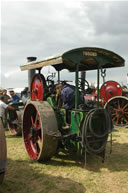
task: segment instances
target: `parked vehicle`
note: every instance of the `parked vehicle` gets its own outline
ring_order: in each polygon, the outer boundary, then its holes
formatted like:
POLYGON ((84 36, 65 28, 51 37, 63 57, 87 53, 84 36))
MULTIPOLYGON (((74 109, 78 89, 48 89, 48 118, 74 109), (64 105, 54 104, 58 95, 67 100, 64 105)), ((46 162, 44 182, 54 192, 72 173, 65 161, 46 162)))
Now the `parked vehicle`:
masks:
POLYGON ((91 154, 95 154, 101 156, 104 161, 105 155, 105 151, 108 137, 112 130, 112 122, 110 114, 107 110, 100 106, 100 95, 99 88, 100 70, 103 69, 116 67, 120 67, 124 66, 124 59, 115 53, 101 48, 88 48, 79 48, 68 51, 58 56, 53 57, 40 61, 30 61, 25 65, 21 66, 21 70, 28 70, 31 74, 34 70, 39 71, 33 77, 31 83, 30 89, 31 95, 31 101, 26 104, 24 109, 23 118, 23 135, 25 147, 29 156, 32 160, 36 160, 40 161, 49 159, 58 151, 63 148, 69 152, 73 151, 78 152, 84 152, 86 162, 86 155, 91 154), (66 81, 61 81, 60 73, 64 68, 70 71, 75 73, 75 97, 74 102, 75 106, 68 111, 63 106, 58 103, 59 99, 57 94, 56 85, 59 83, 67 84, 66 81), (80 71, 88 71, 90 70, 97 70, 97 99, 96 103, 87 104, 85 96, 90 93, 91 87, 90 89, 88 81, 78 76, 80 71), (41 68, 52 65, 58 73, 58 79, 56 83, 49 77, 45 78, 43 74, 41 74, 41 68), (79 104, 79 98, 80 96, 83 100, 82 104, 79 104), (86 84, 87 90, 84 85, 86 84))

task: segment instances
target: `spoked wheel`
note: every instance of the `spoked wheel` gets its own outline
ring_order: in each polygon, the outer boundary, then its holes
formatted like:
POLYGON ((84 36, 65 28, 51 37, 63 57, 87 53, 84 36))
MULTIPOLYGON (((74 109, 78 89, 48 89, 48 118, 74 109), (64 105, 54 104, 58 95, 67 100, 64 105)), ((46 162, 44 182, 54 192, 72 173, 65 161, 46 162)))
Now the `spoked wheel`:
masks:
POLYGON ((4 177, 6 168, 7 160, 7 150, 6 143, 5 134, 3 129, 1 125, 1 121, 0 123, 0 185, 3 181, 4 177))
POLYGON ((58 132, 58 130, 56 118, 55 114, 48 102, 44 101, 33 101, 29 103, 28 103, 25 108, 23 118, 23 134, 24 142, 27 152, 32 160, 37 160, 41 161, 42 160, 46 160, 50 158, 55 154, 58 142, 56 137, 55 136, 58 132))
POLYGON ((82 78, 78 78, 78 85, 80 90, 84 89, 83 88, 83 83, 84 85, 85 88, 86 86, 86 89, 89 89, 89 85, 88 81, 82 78))
POLYGON ((110 111, 112 116, 112 120, 114 125, 123 127, 128 125, 128 98, 121 96, 117 97, 114 97, 108 101, 105 105, 105 108, 109 110, 107 111, 110 111))

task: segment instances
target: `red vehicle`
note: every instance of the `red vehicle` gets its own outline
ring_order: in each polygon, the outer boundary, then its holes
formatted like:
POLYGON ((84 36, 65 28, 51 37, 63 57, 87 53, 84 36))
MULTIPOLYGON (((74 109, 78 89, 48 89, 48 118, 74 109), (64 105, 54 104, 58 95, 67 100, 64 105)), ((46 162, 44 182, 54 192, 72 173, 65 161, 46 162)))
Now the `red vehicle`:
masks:
POLYGON ((113 124, 117 126, 123 126, 121 127, 128 126, 128 88, 124 88, 118 83, 114 81, 106 81, 101 87, 100 91, 100 95, 101 99, 103 99, 105 103, 104 108, 109 110, 111 112, 113 124))
MULTIPOLYGON (((112 120, 114 125, 116 126, 127 127, 128 125, 128 88, 121 87, 121 86, 118 82, 111 80, 104 82, 101 87, 99 91, 99 104, 110 112, 111 112, 112 120)), ((88 101, 92 101, 93 103, 97 103, 97 90, 95 89, 93 89, 91 94, 86 94, 85 96, 85 100, 88 101)))

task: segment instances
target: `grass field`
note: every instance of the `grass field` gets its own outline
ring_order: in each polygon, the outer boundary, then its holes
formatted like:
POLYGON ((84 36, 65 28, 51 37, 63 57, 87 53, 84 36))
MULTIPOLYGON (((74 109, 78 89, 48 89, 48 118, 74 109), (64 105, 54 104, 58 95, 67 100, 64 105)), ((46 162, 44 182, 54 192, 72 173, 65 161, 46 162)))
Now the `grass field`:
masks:
POLYGON ((87 166, 85 170, 84 165, 84 161, 80 160, 76 155, 66 155, 61 153, 57 156, 52 158, 50 161, 43 163, 34 162, 29 159, 24 147, 23 140, 21 137, 15 137, 10 135, 8 131, 6 131, 6 135, 8 155, 8 168, 3 183, 0 187, 0 193, 63 193, 124 193, 128 193, 128 128, 118 128, 116 132, 113 133, 113 137, 116 141, 113 142, 113 150, 111 156, 109 153, 110 145, 108 142, 106 153, 106 158, 105 163, 102 163, 100 157, 89 156, 87 160, 87 166))

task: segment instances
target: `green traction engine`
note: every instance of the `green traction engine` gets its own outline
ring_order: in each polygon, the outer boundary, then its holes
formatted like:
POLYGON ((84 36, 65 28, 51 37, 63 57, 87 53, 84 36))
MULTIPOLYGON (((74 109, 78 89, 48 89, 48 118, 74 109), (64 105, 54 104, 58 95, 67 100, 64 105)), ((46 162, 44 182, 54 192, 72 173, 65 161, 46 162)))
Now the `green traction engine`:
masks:
POLYGON ((100 70, 108 68, 120 67, 124 66, 124 59, 115 53, 104 49, 98 48, 91 48, 85 47, 83 48, 79 48, 68 51, 60 55, 39 61, 36 60, 28 62, 26 65, 20 66, 21 70, 28 70, 30 74, 35 70, 36 72, 32 78, 30 89, 30 95, 31 100, 27 102, 24 109, 23 118, 23 135, 25 147, 29 156, 32 160, 36 160, 40 161, 49 159, 57 152, 64 150, 68 152, 72 152, 81 153, 85 155, 85 162, 86 160, 86 155, 91 154, 95 154, 101 156, 104 160, 106 146, 108 139, 109 134, 111 134, 112 128, 112 122, 111 117, 107 110, 100 107, 99 102, 99 94, 100 74, 100 70), (68 111, 63 107, 63 104, 59 105, 56 87, 59 83, 65 84, 69 81, 61 81, 61 74, 64 69, 68 69, 70 77, 70 72, 74 72, 75 92, 75 104, 74 108, 68 111), (83 76, 79 77, 79 72, 83 72, 81 74, 91 70, 97 70, 97 102, 93 103, 86 103, 86 98, 92 91, 87 81, 83 76), (41 73, 42 67, 43 69, 47 66, 50 66, 54 67, 58 74, 58 79, 57 77, 56 83, 51 76, 46 77, 41 73), (81 97, 82 103, 80 104, 78 103, 79 97, 81 97))

